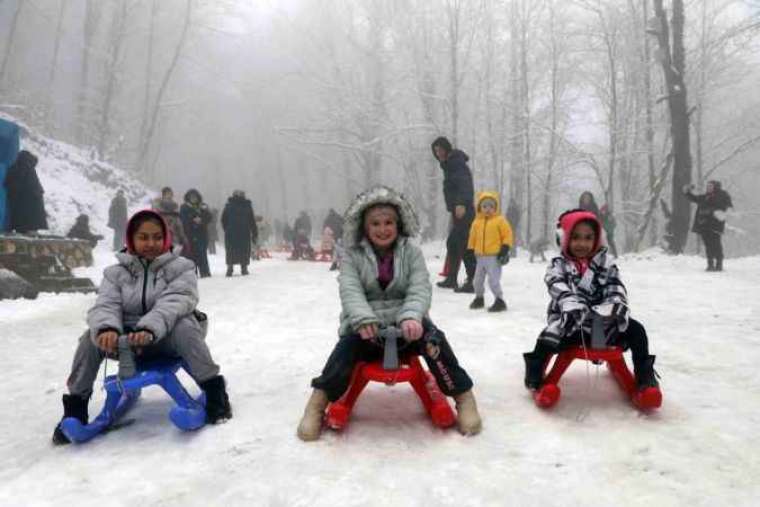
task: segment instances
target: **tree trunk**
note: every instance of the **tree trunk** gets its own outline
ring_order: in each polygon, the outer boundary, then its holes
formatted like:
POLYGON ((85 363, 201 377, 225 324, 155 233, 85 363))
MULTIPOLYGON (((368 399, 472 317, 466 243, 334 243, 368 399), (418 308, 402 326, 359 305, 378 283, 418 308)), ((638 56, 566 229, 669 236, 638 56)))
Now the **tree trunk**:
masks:
POLYGON ((2 62, 0 65, 0 86, 2 86, 5 81, 8 64, 13 51, 13 46, 19 18, 24 4, 24 0, 17 0, 16 9, 13 16, 6 40, 5 51, 2 62))
POLYGON ((673 234, 672 253, 682 253, 687 240, 690 220, 690 206, 681 189, 691 182, 692 160, 691 162, 689 123, 687 100, 687 92, 684 80, 685 62, 685 54, 683 42, 684 28, 684 13, 683 0, 672 0, 673 13, 671 18, 672 34, 672 53, 670 42, 669 28, 662 0, 654 0, 654 10, 658 23, 654 31, 658 39, 662 66, 667 89, 671 126, 673 165, 671 204, 672 212, 671 226, 673 234))
POLYGON ((150 179, 149 171, 144 167, 155 131, 162 101, 167 89, 172 76, 176 68, 187 38, 192 16, 193 0, 187 0, 185 13, 182 31, 171 62, 162 80, 157 93, 146 132, 140 142, 139 157, 137 165, 137 169, 150 179))
MULTIPOLYGON (((151 0, 149 28, 146 55, 146 62, 143 111, 142 115, 139 138, 140 147, 143 139, 145 139, 148 122, 150 106, 150 95, 152 68, 154 37, 155 32, 156 16, 158 4, 156 0, 151 0)), ((138 164, 134 169, 138 172, 143 172, 138 164)), ((139 160, 140 155, 138 152, 137 156, 139 160)))
POLYGON ((114 18, 111 31, 111 41, 107 64, 107 81, 104 95, 99 124, 99 133, 97 147, 98 153, 101 160, 107 160, 107 144, 110 132, 110 115, 114 97, 116 83, 118 76, 119 62, 122 44, 124 39, 127 14, 126 7, 126 0, 121 0, 118 12, 114 14, 114 18))

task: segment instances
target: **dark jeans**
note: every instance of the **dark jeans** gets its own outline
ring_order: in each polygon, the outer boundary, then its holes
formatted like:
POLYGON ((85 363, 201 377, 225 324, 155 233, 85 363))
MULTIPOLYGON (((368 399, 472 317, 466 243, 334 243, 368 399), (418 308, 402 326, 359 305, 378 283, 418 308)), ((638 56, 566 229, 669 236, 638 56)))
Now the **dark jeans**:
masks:
POLYGON ((712 265, 714 261, 722 262, 723 258, 723 250, 721 238, 721 234, 714 231, 707 231, 701 233, 702 238, 705 246, 706 256, 710 265, 712 265))
POLYGON ((463 260, 465 267, 467 278, 471 282, 475 274, 476 262, 475 256, 471 251, 467 250, 470 228, 474 218, 474 212, 468 210, 461 219, 457 219, 452 213, 452 227, 447 239, 447 254, 449 261, 449 270, 448 279, 456 281, 458 275, 460 264, 463 260))
MULTIPOLYGON (((399 354, 413 352, 422 356, 442 392, 448 396, 454 396, 470 390, 473 384, 468 374, 460 365, 442 331, 438 329, 430 321, 426 320, 422 323, 425 330, 423 338, 406 346, 399 354)), ((324 390, 331 402, 338 400, 348 389, 354 367, 358 361, 374 361, 382 358, 383 350, 378 344, 361 338, 357 333, 340 337, 326 363, 320 376, 313 379, 311 384, 313 388, 324 390)))
MULTIPOLYGON (((625 351, 630 348, 634 365, 640 364, 649 357, 648 344, 648 340, 646 331, 642 324, 635 319, 629 318, 629 323, 626 331, 617 333, 611 344, 622 347, 625 351)), ((558 350, 542 340, 538 341, 533 352, 546 361, 553 354, 572 347, 580 346, 582 339, 589 345, 591 337, 590 333, 583 333, 577 332, 574 334, 563 338, 558 350)))

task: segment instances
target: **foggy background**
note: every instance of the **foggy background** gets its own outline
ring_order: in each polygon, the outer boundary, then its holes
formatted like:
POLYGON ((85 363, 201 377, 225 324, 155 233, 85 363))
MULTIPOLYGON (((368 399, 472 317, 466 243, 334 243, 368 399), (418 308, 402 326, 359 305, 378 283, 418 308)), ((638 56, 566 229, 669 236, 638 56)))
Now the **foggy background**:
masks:
MULTIPOLYGON (((90 148, 94 156, 131 171, 153 187, 172 186, 179 199, 188 188, 197 187, 211 206, 220 208, 234 188, 246 190, 258 215, 292 221, 300 210, 307 210, 319 224, 330 206, 342 212, 351 197, 374 182, 394 186, 413 198, 429 239, 445 235, 448 219, 442 202, 442 175, 429 147, 434 138, 443 134, 469 155, 477 190, 499 190, 503 208, 513 199, 522 211, 518 232, 523 241, 552 236, 557 213, 576 204, 582 190, 592 190, 599 204, 608 203, 618 221, 617 242, 622 251, 638 250, 659 243, 664 229, 658 199, 671 200, 669 95, 663 77, 663 54, 653 34, 654 5, 662 3, 671 20, 670 0, 295 0, 279 1, 183 0, 4 0, 0 2, 0 109, 51 137, 90 148)), ((690 127, 691 179, 702 191, 706 180, 719 179, 736 206, 724 239, 728 256, 760 252, 759 158, 760 154, 760 1, 684 0, 685 83, 690 127)), ((689 234, 688 252, 697 251, 696 235, 689 234)))

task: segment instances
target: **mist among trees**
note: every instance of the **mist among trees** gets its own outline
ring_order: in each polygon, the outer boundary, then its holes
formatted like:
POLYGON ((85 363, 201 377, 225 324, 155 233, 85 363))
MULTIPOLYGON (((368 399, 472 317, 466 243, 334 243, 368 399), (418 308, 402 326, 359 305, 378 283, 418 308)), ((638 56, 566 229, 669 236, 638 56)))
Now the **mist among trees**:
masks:
POLYGON ((448 226, 441 193, 442 174, 429 148, 434 137, 444 134, 469 155, 477 189, 495 190, 520 208, 519 234, 523 242, 551 237, 558 212, 576 205, 579 193, 591 189, 600 204, 606 203, 618 220, 617 245, 626 252, 659 244, 666 228, 662 208, 670 210, 675 241, 693 252, 697 244, 688 229, 693 210, 680 192, 684 184, 720 180, 735 200, 726 240, 729 256, 760 250, 760 209, 758 205, 760 144, 760 3, 753 0, 307 0, 296 1, 164 0, 7 0, 0 2, 0 109, 47 135, 90 148, 94 156, 128 169, 156 188, 168 184, 181 192, 195 186, 216 206, 238 187, 252 197, 257 213, 292 220, 302 208, 320 216, 329 206, 341 210, 350 198, 371 183, 385 183, 403 190, 416 204, 429 238, 442 236, 448 226))

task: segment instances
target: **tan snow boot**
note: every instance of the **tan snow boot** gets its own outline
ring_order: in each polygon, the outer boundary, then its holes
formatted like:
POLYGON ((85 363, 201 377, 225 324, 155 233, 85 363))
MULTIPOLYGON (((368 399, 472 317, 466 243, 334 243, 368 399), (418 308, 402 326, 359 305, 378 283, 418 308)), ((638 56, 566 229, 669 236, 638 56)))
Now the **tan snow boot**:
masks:
POLYGON ((312 441, 317 440, 320 436, 325 410, 328 404, 328 400, 326 392, 320 389, 314 389, 306 405, 303 416, 300 422, 297 430, 297 434, 300 439, 304 441, 312 441))
POLYGON ((466 436, 477 435, 482 430, 482 424, 473 393, 470 390, 453 397, 456 403, 457 417, 457 424, 459 432, 466 436))

